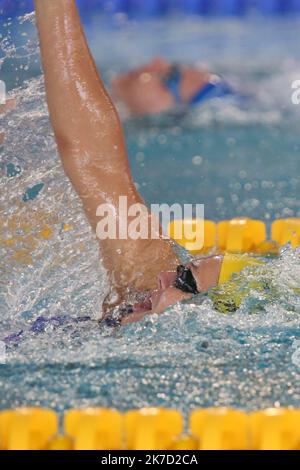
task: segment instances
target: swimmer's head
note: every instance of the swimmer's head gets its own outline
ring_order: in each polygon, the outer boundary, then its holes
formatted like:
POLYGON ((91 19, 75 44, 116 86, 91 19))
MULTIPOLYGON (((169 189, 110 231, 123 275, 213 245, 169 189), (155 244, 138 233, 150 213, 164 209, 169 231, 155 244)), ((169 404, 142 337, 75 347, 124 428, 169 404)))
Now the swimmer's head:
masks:
POLYGON ((151 301, 152 303, 152 311, 155 313, 161 313, 168 307, 180 301, 191 298, 198 292, 205 292, 214 287, 217 286, 220 274, 223 257, 221 256, 213 256, 196 260, 187 266, 186 267, 180 266, 178 267, 177 272, 164 272, 159 274, 158 279, 158 289, 152 293, 151 301))
POLYGON ((181 301, 191 299, 195 294, 206 291, 213 287, 217 286, 220 274, 223 256, 212 256, 196 260, 187 266, 179 266, 177 271, 161 272, 157 278, 157 289, 155 290, 146 292, 141 298, 137 298, 136 302, 131 305, 124 305, 116 309, 116 316, 110 314, 104 319, 107 326, 113 326, 122 325, 140 320, 148 313, 162 313, 169 307, 181 301))
MULTIPOLYGON (((120 75, 112 79, 111 84, 113 98, 124 105, 131 114, 140 116, 156 114, 167 111, 178 105, 177 100, 166 84, 169 80, 175 65, 160 57, 156 57, 145 66, 135 69, 126 74, 120 75)), ((187 102, 209 81, 211 75, 207 71, 201 70, 192 66, 179 66, 175 68, 180 74, 177 93, 179 99, 182 103, 187 102)))
POLYGON ((111 80, 111 85, 113 97, 116 101, 122 102, 132 114, 139 115, 156 114, 168 110, 173 104, 173 99, 163 83, 162 79, 168 72, 171 66, 167 61, 159 57, 157 57, 148 64, 142 67, 133 70, 129 73, 117 76, 111 80))

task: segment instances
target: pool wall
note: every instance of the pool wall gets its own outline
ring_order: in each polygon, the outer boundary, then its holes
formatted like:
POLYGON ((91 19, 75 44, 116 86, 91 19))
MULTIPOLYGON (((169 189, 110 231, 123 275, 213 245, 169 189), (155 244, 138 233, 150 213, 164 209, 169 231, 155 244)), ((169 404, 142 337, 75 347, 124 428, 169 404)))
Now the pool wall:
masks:
MULTIPOLYGON (((243 15, 258 12, 258 13, 276 15, 298 13, 300 12, 300 0, 77 0, 81 12, 88 14, 97 12, 106 13, 124 13, 132 17, 148 17, 167 14, 177 12, 182 12, 187 14, 208 15, 243 15)), ((16 4, 15 0, 0 0, 0 16, 6 17, 19 15, 33 10, 33 0, 21 0, 16 4)))

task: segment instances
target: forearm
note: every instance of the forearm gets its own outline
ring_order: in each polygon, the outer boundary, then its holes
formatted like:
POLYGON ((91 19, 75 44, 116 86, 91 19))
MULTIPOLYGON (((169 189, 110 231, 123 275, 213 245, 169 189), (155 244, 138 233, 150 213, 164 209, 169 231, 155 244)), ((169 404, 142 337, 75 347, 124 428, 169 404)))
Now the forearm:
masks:
MULTIPOLYGON (((105 89, 90 53, 82 28, 74 0, 35 0, 37 24, 39 32, 47 98, 51 121, 65 170, 81 198, 92 227, 96 229, 98 219, 97 208, 104 202, 114 206, 116 220, 124 222, 118 208, 119 196, 127 196, 128 207, 143 201, 132 180, 123 133, 118 115, 105 89)), ((104 263, 117 287, 152 288, 157 274, 161 271, 175 266, 177 261, 170 243, 165 240, 120 240, 108 239, 101 242, 104 263), (140 264, 136 269, 137 259, 140 264)))
POLYGON ((99 153, 99 141, 101 141, 101 156, 108 158, 114 148, 118 148, 121 163, 127 167, 128 162, 120 154, 120 148, 124 148, 123 135, 118 116, 101 80, 88 47, 74 0, 35 0, 36 14, 45 80, 47 98, 51 121, 60 150, 67 148, 69 154, 76 153, 89 146, 89 154, 92 158, 99 153))
MULTIPOLYGON (((66 172, 80 195, 87 210, 91 208, 90 200, 95 201, 95 194, 91 192, 91 186, 96 187, 95 181, 101 181, 102 195, 106 190, 105 186, 114 183, 117 187, 133 188, 124 139, 122 130, 117 113, 104 87, 93 60, 88 47, 74 0, 35 0, 36 14, 39 35, 47 98, 50 116, 59 150, 66 172)), ((98 193, 98 204, 105 202, 98 193)), ((135 193, 134 202, 139 201, 139 196, 135 193)))
POLYGON ((39 34, 47 97, 51 119, 55 131, 59 134, 62 129, 73 133, 81 120, 75 119, 76 116, 70 113, 74 110, 77 116, 81 111, 98 116, 97 104, 103 109, 112 107, 102 84, 87 45, 76 6, 74 0, 35 0, 37 26, 39 34), (74 109, 74 103, 79 101, 82 109, 74 109), (93 107, 88 105, 96 100, 93 107), (73 119, 65 120, 66 116, 73 119))

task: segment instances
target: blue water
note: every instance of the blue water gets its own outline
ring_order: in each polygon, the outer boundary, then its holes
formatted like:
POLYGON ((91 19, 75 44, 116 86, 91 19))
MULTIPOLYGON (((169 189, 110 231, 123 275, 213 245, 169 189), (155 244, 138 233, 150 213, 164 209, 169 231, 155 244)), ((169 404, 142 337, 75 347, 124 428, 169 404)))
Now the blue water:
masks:
MULTIPOLYGON (((95 321, 78 324, 68 322, 56 327, 51 322, 41 334, 29 330, 39 316, 90 316, 95 320, 99 317, 107 283, 98 256, 96 241, 84 217, 79 200, 63 173, 48 120, 35 31, 30 17, 16 23, 4 25, 0 46, 3 57, 0 73, 12 95, 18 98, 18 107, 1 120, 7 138, 1 151, 0 208, 1 235, 0 240, 0 339, 24 330, 22 340, 9 344, 5 365, 0 365, 0 408, 28 405, 49 406, 61 411, 66 408, 86 405, 113 406, 122 409, 152 405, 177 407, 185 412, 196 406, 233 406, 249 410, 274 405, 299 406, 300 370, 294 360, 295 340, 300 339, 300 300, 294 293, 300 283, 299 253, 287 249, 279 260, 271 262, 267 272, 260 273, 260 281, 267 280, 272 286, 272 296, 252 290, 236 314, 225 316, 215 311, 209 298, 204 297, 173 307, 166 313, 116 331, 100 331, 95 321)), ((299 107, 291 103, 291 82, 299 77, 299 21, 291 19, 208 20, 192 19, 175 19, 141 24, 124 22, 120 18, 110 26, 95 17, 88 30, 88 37, 94 54, 107 82, 111 74, 139 64, 156 54, 162 54, 171 59, 203 64, 226 77, 244 99, 239 102, 230 101, 209 103, 187 116, 125 121, 130 160, 135 181, 147 202, 180 202, 205 203, 206 216, 215 220, 241 215, 260 218, 268 224, 276 217, 300 216, 299 107)))

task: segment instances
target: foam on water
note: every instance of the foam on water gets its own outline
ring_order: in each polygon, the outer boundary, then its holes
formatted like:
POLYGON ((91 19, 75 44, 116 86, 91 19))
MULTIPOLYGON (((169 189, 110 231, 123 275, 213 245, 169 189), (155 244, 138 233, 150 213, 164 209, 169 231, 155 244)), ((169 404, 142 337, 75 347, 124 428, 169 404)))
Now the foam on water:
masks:
MULTIPOLYGON (((16 31, 25 28, 27 34, 23 51, 13 47, 13 36, 2 38, 2 72, 7 81, 16 66, 22 87, 12 92, 19 105, 2 119, 6 140, 1 152, 0 208, 1 230, 0 339, 23 330, 22 339, 8 343, 6 365, 0 365, 0 392, 1 408, 38 404, 62 410, 68 407, 88 405, 113 406, 122 409, 151 405, 174 406, 186 412, 193 406, 225 405, 251 409, 274 405, 299 405, 300 371, 295 360, 296 340, 300 338, 300 299, 297 294, 300 282, 300 253, 286 249, 281 257, 258 271, 255 277, 259 285, 268 284, 270 290, 251 289, 238 311, 231 316, 217 313, 209 296, 202 296, 171 308, 164 315, 150 317, 139 323, 117 330, 100 330, 96 322, 101 310, 101 301, 107 289, 107 282, 99 260, 97 244, 84 216, 79 199, 62 171, 49 122, 42 77, 35 77, 24 83, 27 73, 36 74, 37 43, 30 19, 7 28, 16 31), (66 315, 74 318, 89 316, 93 319, 79 324, 69 319, 61 324, 49 323, 41 333, 29 330, 38 317, 60 317, 66 315), (30 57, 30 65, 25 75, 19 64, 30 57)), ((264 33, 269 39, 264 55, 257 46, 260 28, 252 24, 216 22, 220 35, 217 41, 213 22, 190 21, 186 23, 153 24, 143 33, 139 25, 129 25, 120 30, 99 32, 99 23, 90 26, 89 34, 97 60, 100 52, 107 77, 115 70, 138 64, 160 50, 173 59, 179 59, 189 49, 189 60, 203 60, 227 76, 249 96, 255 96, 255 102, 207 105, 191 117, 179 121, 175 118, 127 123, 127 129, 130 157, 136 181, 148 202, 201 202, 205 199, 207 213, 217 219, 242 213, 270 220, 276 216, 299 215, 299 202, 298 125, 295 119, 299 110, 290 104, 290 82, 298 65, 297 54, 293 48, 288 25, 281 24, 282 37, 278 39, 278 23, 266 27, 264 33), (138 49, 136 37, 143 34, 143 47, 138 49), (287 43, 291 46, 288 59, 282 56, 287 43), (172 163, 163 170, 162 157, 172 163), (221 38, 228 40, 220 55, 221 38), (242 37, 244 42, 240 50, 236 45, 242 37), (284 153, 285 163, 283 167, 280 153, 284 153), (270 41, 277 44, 276 53, 270 41), (245 53, 250 59, 244 64, 245 53)), ((239 282, 240 290, 254 278, 248 272, 239 282)))

